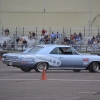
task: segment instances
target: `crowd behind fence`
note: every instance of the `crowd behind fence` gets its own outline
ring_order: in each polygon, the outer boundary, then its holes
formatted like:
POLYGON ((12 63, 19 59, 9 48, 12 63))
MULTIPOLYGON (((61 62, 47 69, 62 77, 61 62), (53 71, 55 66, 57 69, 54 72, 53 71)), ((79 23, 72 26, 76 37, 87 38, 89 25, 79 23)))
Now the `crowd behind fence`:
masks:
POLYGON ((14 35, 12 34, 16 33, 18 37, 19 36, 24 36, 28 35, 29 31, 33 31, 37 34, 35 35, 41 35, 41 31, 44 29, 48 31, 49 34, 53 32, 51 31, 56 32, 57 32, 57 31, 62 34, 66 36, 69 36, 75 32, 77 33, 81 32, 84 36, 93 36, 94 34, 98 34, 100 32, 100 28, 98 27, 90 27, 92 28, 86 27, 41 27, 27 26, 20 26, 22 27, 16 26, 1 26, 0 29, 0 35, 5 35, 4 31, 7 27, 9 29, 10 33, 10 35, 14 35))
MULTIPOLYGON (((78 26, 78 28, 72 27, 67 28, 63 27, 36 27, 28 26, 20 27, 16 27, 12 26, 14 27, 8 26, 10 27, 6 26, 2 26, 1 28, 0 26, 0 35, 3 36, 5 35, 5 29, 7 29, 8 27, 9 31, 9 35, 11 36, 16 35, 16 37, 24 36, 28 36, 30 30, 32 32, 34 31, 36 36, 40 36, 42 34, 42 30, 45 29, 50 35, 53 31, 54 33, 59 32, 61 34, 62 34, 63 37, 67 37, 66 36, 70 38, 73 33, 74 35, 75 31, 77 35, 79 33, 81 32, 84 38, 85 37, 91 37, 96 36, 99 32, 99 27, 95 28, 97 27, 93 28, 94 27, 90 28, 84 27, 79 28, 78 26)), ((27 46, 25 43, 25 45, 21 43, 17 44, 15 43, 17 42, 12 43, 14 42, 10 43, 7 43, 5 47, 4 44, 1 43, 0 46, 1 49, 4 50, 18 50, 16 51, 20 50, 22 51, 26 49, 28 49, 26 48, 32 45, 34 45, 34 43, 30 44, 32 43, 28 43, 27 46)), ((81 43, 77 44, 68 44, 74 47, 77 51, 81 52, 85 51, 83 52, 89 52, 93 51, 91 47, 91 50, 88 45, 84 45, 81 43)), ((95 52, 99 50, 97 47, 95 51, 94 49, 95 52)), ((40 44, 38 40, 38 43, 35 44, 40 44)), ((53 43, 53 44, 57 44, 55 43, 57 42, 53 43)), ((59 43, 62 44, 62 42, 59 43)), ((49 44, 51 44, 50 42, 49 44)), ((84 40, 83 41, 84 43, 84 40)))

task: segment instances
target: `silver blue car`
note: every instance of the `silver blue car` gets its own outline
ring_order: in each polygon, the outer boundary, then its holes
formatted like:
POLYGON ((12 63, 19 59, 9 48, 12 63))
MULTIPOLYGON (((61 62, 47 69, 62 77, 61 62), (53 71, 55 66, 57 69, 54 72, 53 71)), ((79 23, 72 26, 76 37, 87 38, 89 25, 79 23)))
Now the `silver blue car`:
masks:
POLYGON ((52 69, 56 69, 73 70, 75 72, 80 72, 82 70, 89 70, 89 72, 98 72, 100 68, 100 56, 96 55, 83 55, 79 53, 72 47, 68 45, 37 45, 35 46, 34 46, 21 53, 11 53, 3 54, 2 58, 2 62, 8 66, 11 66, 19 68, 24 72, 29 72, 34 69, 37 72, 42 72, 43 68, 46 70, 52 69))

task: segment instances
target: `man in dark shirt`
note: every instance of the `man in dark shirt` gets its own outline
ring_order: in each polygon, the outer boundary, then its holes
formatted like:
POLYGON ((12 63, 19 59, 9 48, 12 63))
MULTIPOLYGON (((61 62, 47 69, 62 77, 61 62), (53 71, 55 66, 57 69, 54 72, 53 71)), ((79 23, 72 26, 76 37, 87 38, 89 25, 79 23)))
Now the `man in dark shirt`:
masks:
POLYGON ((7 29, 3 31, 5 32, 5 36, 8 36, 9 34, 9 30, 7 29))
POLYGON ((4 50, 5 49, 6 49, 7 44, 5 40, 2 46, 4 50))
POLYGON ((17 43, 17 45, 20 40, 19 36, 16 40, 17 43))
POLYGON ((24 38, 23 42, 23 46, 27 47, 27 42, 24 38))

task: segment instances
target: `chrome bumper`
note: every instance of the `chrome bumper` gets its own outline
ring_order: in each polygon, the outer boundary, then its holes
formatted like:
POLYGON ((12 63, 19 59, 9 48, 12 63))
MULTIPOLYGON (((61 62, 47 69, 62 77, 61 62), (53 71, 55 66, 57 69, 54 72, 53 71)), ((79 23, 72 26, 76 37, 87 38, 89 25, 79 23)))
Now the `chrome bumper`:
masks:
POLYGON ((19 63, 16 61, 6 60, 2 60, 2 62, 8 66, 19 66, 19 63))

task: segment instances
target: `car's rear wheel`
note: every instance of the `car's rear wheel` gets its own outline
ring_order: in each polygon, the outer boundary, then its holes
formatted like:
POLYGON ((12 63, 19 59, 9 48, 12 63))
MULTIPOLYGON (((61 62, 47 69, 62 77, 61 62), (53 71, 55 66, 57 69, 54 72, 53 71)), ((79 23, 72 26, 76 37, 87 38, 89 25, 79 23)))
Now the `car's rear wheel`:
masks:
POLYGON ((45 71, 46 70, 48 66, 48 64, 44 62, 40 62, 38 63, 37 63, 34 70, 37 72, 42 72, 44 67, 45 71))
POLYGON ((24 68, 26 67, 20 69, 24 72, 29 72, 33 69, 31 68, 24 68))
POLYGON ((89 66, 89 72, 98 72, 99 70, 99 63, 97 62, 92 62, 89 66))
POLYGON ((72 71, 76 72, 80 72, 82 70, 76 69, 72 71))

